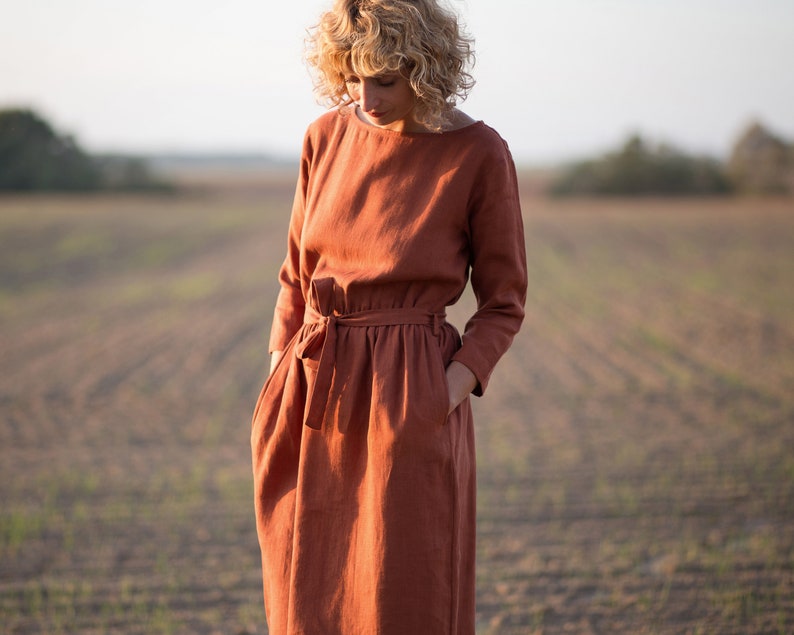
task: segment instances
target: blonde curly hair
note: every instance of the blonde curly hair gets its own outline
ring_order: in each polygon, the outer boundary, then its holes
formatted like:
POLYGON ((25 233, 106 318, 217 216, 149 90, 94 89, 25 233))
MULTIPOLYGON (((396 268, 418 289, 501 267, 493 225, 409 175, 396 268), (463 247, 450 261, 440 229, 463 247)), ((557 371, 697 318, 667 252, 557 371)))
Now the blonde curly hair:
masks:
POLYGON ((306 44, 306 61, 314 69, 315 91, 330 106, 350 105, 353 101, 347 91, 345 76, 352 72, 358 75, 375 77, 396 72, 408 80, 417 99, 414 113, 416 120, 431 130, 439 132, 449 122, 458 99, 465 99, 475 82, 468 71, 474 61, 473 40, 462 31, 456 15, 439 4, 437 0, 336 0, 332 9, 322 14, 318 25, 310 29, 306 44))

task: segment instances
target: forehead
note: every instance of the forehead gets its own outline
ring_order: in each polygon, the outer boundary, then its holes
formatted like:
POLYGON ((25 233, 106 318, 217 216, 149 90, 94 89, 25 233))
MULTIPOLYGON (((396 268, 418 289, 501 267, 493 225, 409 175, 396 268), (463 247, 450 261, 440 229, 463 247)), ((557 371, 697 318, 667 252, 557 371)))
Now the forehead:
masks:
POLYGON ((360 77, 377 77, 389 74, 400 73, 401 68, 402 56, 395 54, 389 54, 382 51, 372 51, 365 49, 354 49, 343 52, 338 58, 336 66, 339 73, 343 75, 354 75, 360 77))
POLYGON ((362 80, 366 80, 370 79, 377 80, 382 80, 388 78, 389 80, 396 79, 403 79, 403 76, 399 73, 395 71, 387 71, 375 74, 367 74, 357 73, 354 71, 350 70, 342 74, 345 79, 354 78, 362 80))

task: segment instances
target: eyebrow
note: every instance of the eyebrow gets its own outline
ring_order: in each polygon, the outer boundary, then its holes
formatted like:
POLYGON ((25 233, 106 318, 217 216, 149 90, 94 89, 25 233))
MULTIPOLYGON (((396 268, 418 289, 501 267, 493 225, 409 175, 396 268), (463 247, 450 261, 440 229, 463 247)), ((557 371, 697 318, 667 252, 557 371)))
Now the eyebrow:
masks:
POLYGON ((363 76, 352 72, 343 74, 344 80, 355 79, 361 79, 359 80, 370 79, 378 81, 385 79, 393 79, 399 77, 399 73, 395 72, 389 72, 379 75, 367 76, 363 76))

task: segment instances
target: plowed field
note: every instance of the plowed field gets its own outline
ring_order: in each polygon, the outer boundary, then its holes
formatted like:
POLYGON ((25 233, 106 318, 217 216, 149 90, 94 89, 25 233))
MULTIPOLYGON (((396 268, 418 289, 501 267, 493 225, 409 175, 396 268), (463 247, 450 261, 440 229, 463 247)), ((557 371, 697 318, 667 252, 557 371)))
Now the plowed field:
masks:
MULTIPOLYGON (((478 630, 483 635, 661 633, 779 634, 794 632, 794 200, 549 200, 527 194, 525 201, 530 287, 526 325, 494 376, 488 395, 476 401, 479 471, 478 630)), ((265 634, 258 554, 254 527, 249 447, 250 415, 267 367, 266 342, 292 187, 273 180, 266 188, 228 188, 169 198, 133 197, 8 197, 0 199, 0 627, 2 633, 265 634)), ((451 313, 461 327, 471 299, 451 313)))

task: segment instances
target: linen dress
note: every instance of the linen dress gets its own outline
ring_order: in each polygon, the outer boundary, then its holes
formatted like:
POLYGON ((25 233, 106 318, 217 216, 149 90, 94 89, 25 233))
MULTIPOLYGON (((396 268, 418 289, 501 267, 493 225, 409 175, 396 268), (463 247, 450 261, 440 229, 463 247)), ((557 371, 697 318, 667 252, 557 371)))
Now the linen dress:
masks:
POLYGON ((397 132, 367 125, 351 110, 332 110, 311 124, 306 133, 269 348, 284 353, 263 387, 253 418, 252 442, 257 528, 261 551, 266 614, 270 635, 474 635, 475 453, 471 410, 468 398, 447 417, 449 395, 444 368, 454 358, 469 368, 478 380, 474 393, 483 394, 493 367, 510 344, 523 319, 526 288, 525 248, 514 165, 505 141, 482 121, 443 134, 397 132), (444 318, 445 307, 457 302, 470 274, 478 306, 461 336, 444 318))

